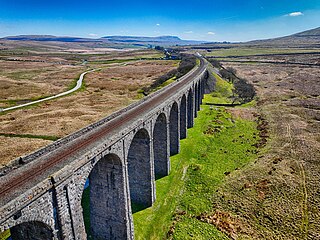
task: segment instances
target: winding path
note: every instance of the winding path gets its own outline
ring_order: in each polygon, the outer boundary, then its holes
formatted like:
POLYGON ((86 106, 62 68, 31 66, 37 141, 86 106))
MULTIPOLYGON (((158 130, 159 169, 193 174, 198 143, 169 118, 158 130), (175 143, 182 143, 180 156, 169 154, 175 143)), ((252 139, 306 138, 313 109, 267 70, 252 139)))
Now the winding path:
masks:
POLYGON ((75 87, 65 92, 60 93, 56 95, 45 98, 38 100, 30 102, 24 104, 18 105, 11 107, 0 109, 0 113, 1 112, 18 109, 24 107, 36 104, 42 102, 43 102, 57 98, 67 95, 73 92, 74 92, 80 88, 81 88, 84 76, 88 73, 102 69, 100 68, 96 69, 93 69, 82 73, 77 81, 77 83, 75 87))

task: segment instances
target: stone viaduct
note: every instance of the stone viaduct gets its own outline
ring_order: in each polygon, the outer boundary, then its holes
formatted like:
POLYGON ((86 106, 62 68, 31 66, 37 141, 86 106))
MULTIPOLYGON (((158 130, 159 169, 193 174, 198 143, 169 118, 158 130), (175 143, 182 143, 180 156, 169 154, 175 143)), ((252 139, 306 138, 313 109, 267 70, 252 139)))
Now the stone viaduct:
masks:
POLYGON ((57 240, 72 239, 87 239, 81 203, 84 187, 89 181, 90 189, 90 215, 91 235, 93 239, 134 239, 134 234, 131 204, 135 203, 148 207, 152 205, 156 198, 155 177, 168 175, 170 171, 170 156, 179 153, 179 140, 187 137, 187 129, 193 126, 195 118, 199 109, 208 79, 207 64, 204 60, 200 58, 200 64, 183 77, 175 82, 138 102, 131 105, 54 143, 31 154, 17 159, 10 165, 0 170, 0 232, 10 229, 13 240, 20 239, 26 240, 31 239, 40 240, 53 239, 57 240))

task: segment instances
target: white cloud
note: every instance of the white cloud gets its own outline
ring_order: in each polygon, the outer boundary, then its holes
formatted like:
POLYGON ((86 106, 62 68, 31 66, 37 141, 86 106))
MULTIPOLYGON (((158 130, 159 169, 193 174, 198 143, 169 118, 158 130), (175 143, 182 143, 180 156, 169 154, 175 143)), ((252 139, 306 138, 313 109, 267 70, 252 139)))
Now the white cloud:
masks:
POLYGON ((192 34, 194 32, 192 31, 187 31, 183 33, 187 34, 192 34))
POLYGON ((210 31, 206 33, 209 35, 215 35, 215 33, 210 31))
POLYGON ((156 26, 160 26, 159 22, 158 24, 157 22, 156 26))
POLYGON ((286 16, 295 17, 305 15, 301 12, 293 12, 291 13, 290 13, 286 16))
POLYGON ((87 35, 91 36, 89 37, 95 37, 99 35, 92 33, 91 33, 87 35))

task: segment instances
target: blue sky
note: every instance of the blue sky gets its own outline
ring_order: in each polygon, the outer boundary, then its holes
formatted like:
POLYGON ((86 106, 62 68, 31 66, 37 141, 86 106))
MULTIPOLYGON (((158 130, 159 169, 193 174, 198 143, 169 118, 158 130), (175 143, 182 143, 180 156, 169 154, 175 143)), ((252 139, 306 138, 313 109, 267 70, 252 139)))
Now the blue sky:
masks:
POLYGON ((178 1, 170 0, 147 1, 107 0, 0 0, 0 36, 27 34, 46 34, 62 36, 68 36, 91 37, 95 38, 110 35, 140 35, 147 36, 174 35, 186 39, 214 41, 242 41, 282 36, 312 28, 320 27, 320 0, 247 0, 243 1, 229 0, 191 0, 178 1))

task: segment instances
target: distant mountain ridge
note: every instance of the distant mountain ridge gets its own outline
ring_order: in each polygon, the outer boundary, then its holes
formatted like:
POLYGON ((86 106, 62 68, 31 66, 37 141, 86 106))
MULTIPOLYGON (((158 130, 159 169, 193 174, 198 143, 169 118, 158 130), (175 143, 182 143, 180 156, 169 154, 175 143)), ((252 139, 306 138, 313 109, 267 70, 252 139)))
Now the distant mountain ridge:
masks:
POLYGON ((102 37, 102 39, 106 39, 110 41, 135 41, 154 42, 162 42, 179 41, 185 41, 176 36, 166 36, 152 37, 134 36, 104 36, 106 37, 102 37))
POLYGON ((157 37, 131 36, 107 36, 97 39, 76 37, 62 36, 63 37, 58 36, 48 35, 20 35, 16 36, 10 36, 2 38, 2 40, 28 41, 42 41, 49 42, 47 41, 64 42, 88 42, 86 43, 93 42, 97 42, 119 44, 130 44, 140 46, 156 45, 165 46, 183 45, 200 44, 205 42, 203 41, 183 40, 176 36, 161 36, 157 37))

